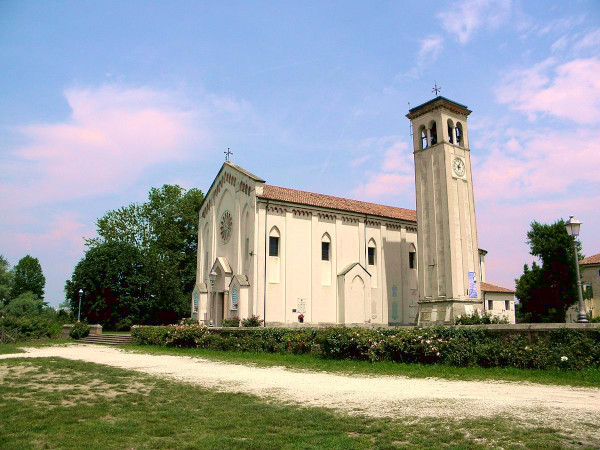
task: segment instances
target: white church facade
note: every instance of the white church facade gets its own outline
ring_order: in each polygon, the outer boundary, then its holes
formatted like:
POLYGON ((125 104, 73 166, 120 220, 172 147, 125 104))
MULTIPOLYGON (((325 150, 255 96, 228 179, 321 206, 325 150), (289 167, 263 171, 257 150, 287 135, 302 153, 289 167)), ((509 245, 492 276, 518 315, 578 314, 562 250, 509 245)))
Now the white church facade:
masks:
MULTIPOLYGON (((192 316, 204 324, 219 326, 224 318, 259 316, 269 326, 297 324, 368 324, 387 325, 452 323, 457 315, 486 309, 485 295, 494 296, 493 290, 504 289, 504 297, 512 291, 485 283, 482 251, 478 250, 466 118, 470 111, 463 106, 442 97, 437 98, 411 110, 409 114, 415 133, 415 164, 417 188, 417 211, 268 185, 263 179, 228 161, 224 163, 206 194, 199 212, 197 278, 192 300, 192 316), (481 291, 482 286, 488 286, 489 292, 481 291)), ((496 315, 504 314, 514 321, 514 294, 507 311, 489 311, 496 315)))

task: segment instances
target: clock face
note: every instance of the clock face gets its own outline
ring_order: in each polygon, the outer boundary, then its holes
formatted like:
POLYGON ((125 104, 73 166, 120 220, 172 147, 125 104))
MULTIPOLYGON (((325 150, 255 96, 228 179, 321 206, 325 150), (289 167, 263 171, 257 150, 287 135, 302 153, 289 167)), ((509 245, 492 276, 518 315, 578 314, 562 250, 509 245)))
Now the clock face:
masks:
POLYGON ((223 243, 227 243, 231 236, 233 224, 231 213, 229 211, 225 211, 222 215, 220 223, 220 233, 223 243))
POLYGON ((455 157, 453 161, 452 167, 454 172, 457 176, 462 177, 465 175, 465 163, 463 159, 459 157, 455 157))

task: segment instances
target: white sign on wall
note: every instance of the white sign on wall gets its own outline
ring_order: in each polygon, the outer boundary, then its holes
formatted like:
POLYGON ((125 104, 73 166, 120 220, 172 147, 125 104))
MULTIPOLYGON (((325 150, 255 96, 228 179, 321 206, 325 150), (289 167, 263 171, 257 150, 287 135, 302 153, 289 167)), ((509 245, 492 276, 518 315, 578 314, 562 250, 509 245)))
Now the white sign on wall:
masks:
POLYGON ((306 312, 306 299, 302 298, 298 298, 297 308, 297 312, 303 314, 307 313, 306 312))

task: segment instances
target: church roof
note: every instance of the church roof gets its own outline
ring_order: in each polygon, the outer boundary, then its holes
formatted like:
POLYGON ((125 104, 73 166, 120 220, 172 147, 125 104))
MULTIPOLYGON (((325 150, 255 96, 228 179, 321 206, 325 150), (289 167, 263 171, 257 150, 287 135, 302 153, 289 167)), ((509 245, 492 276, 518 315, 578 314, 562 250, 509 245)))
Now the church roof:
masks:
POLYGON ((585 258, 579 261, 580 266, 581 265, 587 265, 600 264, 600 253, 593 255, 585 258))
POLYGON ((271 200, 276 200, 305 205, 346 211, 413 222, 417 221, 416 211, 402 208, 377 204, 344 198, 274 186, 265 184, 263 188, 263 193, 259 197, 271 200))
POLYGON ((442 96, 439 96, 420 105, 410 109, 406 117, 412 120, 413 119, 436 109, 443 107, 453 112, 467 116, 471 113, 467 106, 461 104, 453 101, 442 96))
POLYGON ((510 293, 514 293, 515 291, 513 290, 498 286, 485 282, 481 282, 481 290, 485 292, 489 292, 510 293))

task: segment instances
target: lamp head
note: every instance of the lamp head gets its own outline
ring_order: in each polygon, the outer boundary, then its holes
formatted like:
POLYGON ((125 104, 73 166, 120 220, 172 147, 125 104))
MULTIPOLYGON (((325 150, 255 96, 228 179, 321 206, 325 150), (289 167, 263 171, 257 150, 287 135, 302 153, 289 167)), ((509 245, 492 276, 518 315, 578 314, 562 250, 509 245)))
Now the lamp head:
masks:
POLYGON ((214 269, 209 273, 209 276, 211 285, 214 285, 214 282, 216 278, 218 275, 214 269))
POLYGON ((571 236, 577 237, 578 236, 580 231, 580 227, 582 223, 576 219, 575 220, 573 216, 570 216, 569 220, 565 223, 565 226, 568 234, 571 236))
POLYGON ((83 294, 83 290, 80 288, 78 292, 78 293, 81 297, 83 294))

